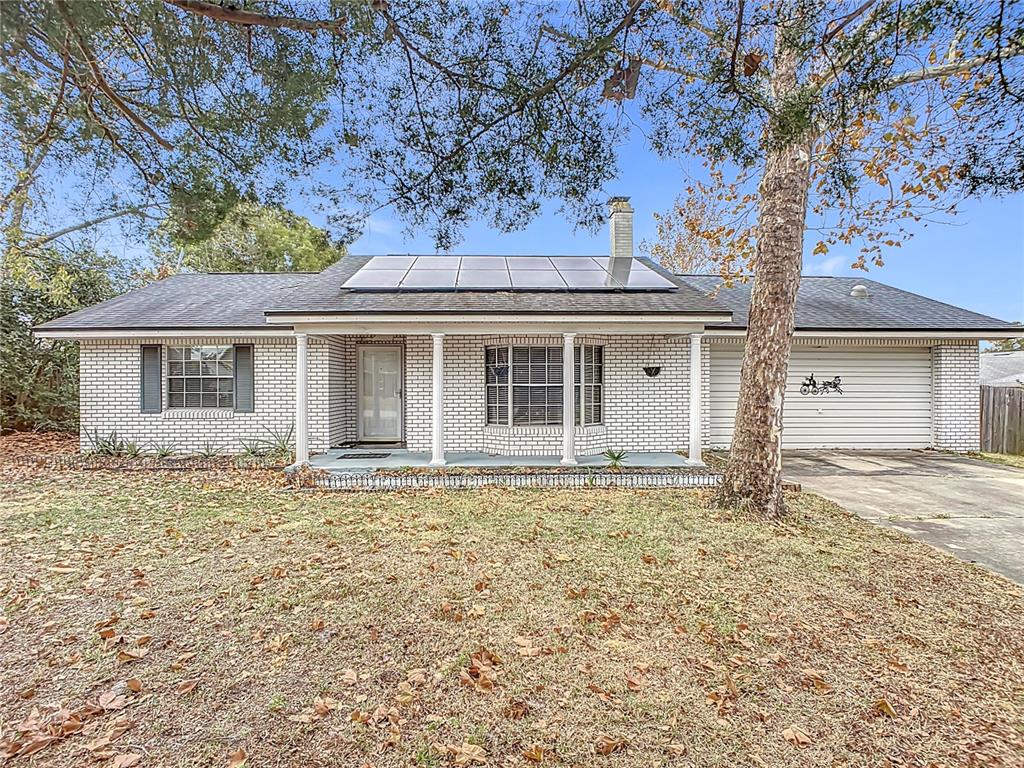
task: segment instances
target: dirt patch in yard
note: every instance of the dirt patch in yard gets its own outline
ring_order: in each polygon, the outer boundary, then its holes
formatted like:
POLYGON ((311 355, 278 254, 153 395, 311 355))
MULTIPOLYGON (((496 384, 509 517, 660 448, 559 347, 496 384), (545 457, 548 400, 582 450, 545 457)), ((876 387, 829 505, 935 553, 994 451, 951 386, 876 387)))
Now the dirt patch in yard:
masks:
POLYGON ((1020 765, 1024 747, 1024 594, 1018 587, 894 533, 868 525, 814 496, 792 495, 793 520, 786 528, 736 520, 710 507, 699 492, 512 490, 375 494, 292 493, 281 489, 271 472, 172 473, 33 472, 23 467, 5 476, 0 511, 0 750, 39 749, 8 764, 148 766, 249 766, 650 765, 1020 765))

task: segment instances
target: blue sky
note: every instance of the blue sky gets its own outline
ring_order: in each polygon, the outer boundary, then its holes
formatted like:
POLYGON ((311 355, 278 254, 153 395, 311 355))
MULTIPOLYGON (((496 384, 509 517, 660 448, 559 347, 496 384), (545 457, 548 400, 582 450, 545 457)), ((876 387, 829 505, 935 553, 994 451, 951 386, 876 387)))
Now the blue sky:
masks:
MULTIPOLYGON (((867 277, 1005 320, 1024 320, 1024 193, 999 199, 987 198, 967 201, 950 224, 918 224, 911 240, 885 254, 885 267, 872 269, 867 277)), ((635 230, 636 241, 655 238, 653 212, 666 210, 684 185, 687 172, 700 172, 696 161, 692 169, 678 162, 660 160, 647 147, 637 131, 620 152, 620 175, 605 188, 608 195, 629 195, 636 211, 635 230)), ((608 232, 575 231, 557 212, 557 202, 551 201, 540 216, 522 231, 508 234, 494 231, 482 224, 471 226, 455 253, 531 254, 593 254, 607 252, 608 232)), ((349 249, 358 255, 397 252, 431 253, 435 250, 429 234, 405 236, 402 224, 383 210, 369 219, 365 233, 349 249)), ((848 268, 856 253, 843 254, 835 249, 824 257, 809 254, 817 238, 810 232, 803 273, 836 275, 865 274, 848 268)))

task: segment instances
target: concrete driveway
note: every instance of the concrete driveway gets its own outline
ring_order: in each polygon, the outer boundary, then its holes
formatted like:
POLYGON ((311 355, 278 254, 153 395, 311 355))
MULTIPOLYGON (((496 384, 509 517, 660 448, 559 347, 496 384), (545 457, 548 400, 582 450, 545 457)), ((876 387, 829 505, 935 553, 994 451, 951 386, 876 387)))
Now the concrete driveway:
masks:
POLYGON ((861 517, 893 528, 949 552, 962 559, 982 565, 1018 583, 1024 584, 1024 470, 958 456, 922 451, 873 451, 791 451, 783 457, 785 479, 801 483, 803 488, 832 499, 861 517))

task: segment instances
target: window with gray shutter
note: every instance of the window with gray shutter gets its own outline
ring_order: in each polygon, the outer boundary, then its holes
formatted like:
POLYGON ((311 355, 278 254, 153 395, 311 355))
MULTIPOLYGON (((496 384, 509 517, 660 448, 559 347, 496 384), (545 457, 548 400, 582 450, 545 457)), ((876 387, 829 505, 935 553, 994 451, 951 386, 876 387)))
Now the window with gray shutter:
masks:
POLYGON ((161 360, 161 347, 157 345, 143 345, 140 349, 140 410, 144 413, 159 413, 162 409, 162 383, 161 360))
POLYGON ((254 412, 254 372, 253 357, 254 351, 252 345, 234 345, 235 411, 249 413, 254 412))

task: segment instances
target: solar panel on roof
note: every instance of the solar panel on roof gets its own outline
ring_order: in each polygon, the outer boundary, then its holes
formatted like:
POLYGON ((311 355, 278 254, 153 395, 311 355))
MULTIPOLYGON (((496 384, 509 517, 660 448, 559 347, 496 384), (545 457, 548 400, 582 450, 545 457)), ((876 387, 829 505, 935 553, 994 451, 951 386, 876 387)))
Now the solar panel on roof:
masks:
POLYGON ((490 289, 511 287, 511 282, 508 270, 480 269, 467 269, 463 267, 459 273, 456 286, 460 288, 490 289))
POLYGON ((354 275, 347 280, 343 287, 358 290, 390 290, 437 291, 470 290, 571 291, 630 290, 672 290, 677 286, 640 260, 624 257, 468 256, 378 256, 372 258, 354 275))
POLYGON ((546 270, 510 269, 512 284, 513 288, 530 289, 566 289, 566 284, 558 271, 551 269, 546 270))

